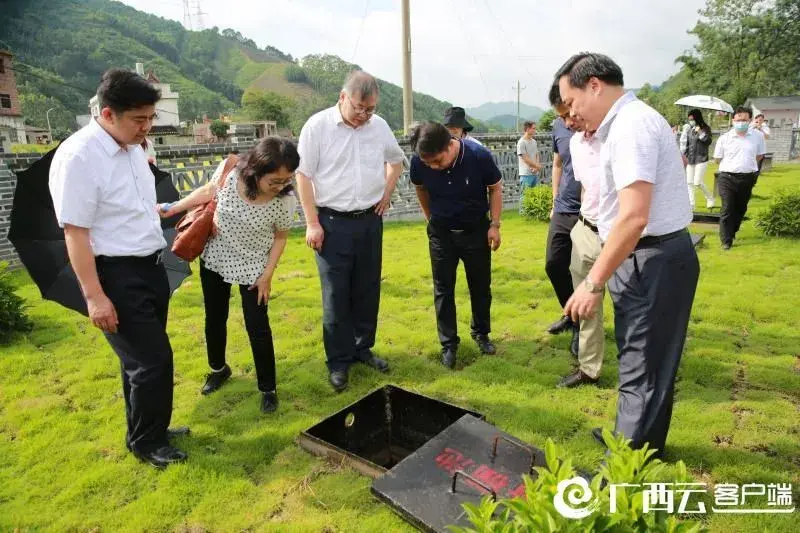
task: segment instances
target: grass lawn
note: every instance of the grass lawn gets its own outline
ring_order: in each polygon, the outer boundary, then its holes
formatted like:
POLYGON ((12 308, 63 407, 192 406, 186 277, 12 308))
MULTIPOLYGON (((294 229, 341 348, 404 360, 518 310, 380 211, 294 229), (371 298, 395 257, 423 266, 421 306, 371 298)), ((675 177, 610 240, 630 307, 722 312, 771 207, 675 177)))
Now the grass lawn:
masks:
MULTIPOLYGON (((351 372, 351 387, 338 395, 328 386, 322 347, 320 289, 314 261, 299 231, 293 234, 273 285, 270 314, 276 344, 280 409, 274 416, 260 414, 252 361, 236 294, 232 303, 228 356, 235 376, 222 390, 206 398, 198 394, 207 370, 204 341, 202 297, 196 271, 172 299, 169 330, 175 354, 175 399, 173 424, 190 426, 193 434, 178 441, 190 455, 189 462, 160 472, 135 460, 124 448, 124 413, 118 362, 101 334, 82 317, 41 299, 25 274, 14 274, 36 329, 0 351, 0 530, 67 531, 412 531, 409 526, 369 494, 370 478, 308 455, 293 442, 300 431, 377 387, 388 382, 486 413, 491 423, 539 447, 550 437, 576 457, 578 466, 593 471, 603 454, 588 432, 593 426, 614 426, 617 371, 610 302, 606 297, 606 363, 599 386, 557 391, 553 385, 570 370, 569 336, 551 337, 543 330, 560 312, 544 270, 546 224, 525 222, 509 211, 505 216, 502 247, 493 257, 493 336, 500 350, 495 357, 482 357, 469 339, 469 303, 463 271, 458 279, 459 325, 464 340, 456 372, 439 365, 427 243, 422 223, 389 223, 385 229, 384 270, 377 353, 392 362, 392 373, 386 376, 360 366, 351 372)), ((797 505, 800 470, 800 310, 800 246, 797 241, 765 238, 750 221, 745 223, 732 251, 720 251, 716 225, 693 228, 707 237, 699 252, 702 270, 680 374, 667 455, 668 461, 684 460, 697 480, 713 483, 792 482, 797 505)), ((790 515, 712 515, 705 520, 712 531, 798 531, 797 513, 790 515)), ((751 204, 751 215, 765 207, 778 187, 800 187, 800 166, 784 165, 761 177, 751 204)))

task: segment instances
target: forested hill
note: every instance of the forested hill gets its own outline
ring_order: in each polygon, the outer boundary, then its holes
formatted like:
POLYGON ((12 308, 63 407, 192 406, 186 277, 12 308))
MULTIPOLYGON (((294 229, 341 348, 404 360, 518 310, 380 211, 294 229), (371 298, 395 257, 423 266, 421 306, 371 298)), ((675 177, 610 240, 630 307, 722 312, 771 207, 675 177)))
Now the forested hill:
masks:
MULTIPOLYGON (((0 48, 9 48, 15 55, 15 67, 26 123, 46 127, 46 110, 53 107, 50 118, 54 129, 75 129, 75 114, 88 114, 88 100, 93 95, 102 72, 113 66, 133 69, 136 62, 143 62, 147 70, 152 69, 161 81, 180 93, 180 120, 192 120, 206 114, 212 118, 223 112, 246 117, 270 106, 241 108, 244 93, 280 95, 279 101, 284 108, 279 119, 296 130, 310 114, 333 103, 346 73, 354 67, 335 56, 315 55, 298 60, 269 45, 260 50, 254 42, 234 30, 214 28, 202 31, 186 31, 180 23, 149 14, 111 0, 3 0, 0 48)), ((395 130, 402 127, 402 92, 399 86, 381 81, 382 93, 379 112, 395 130)), ((416 119, 441 118, 448 103, 415 92, 414 109, 416 119)))

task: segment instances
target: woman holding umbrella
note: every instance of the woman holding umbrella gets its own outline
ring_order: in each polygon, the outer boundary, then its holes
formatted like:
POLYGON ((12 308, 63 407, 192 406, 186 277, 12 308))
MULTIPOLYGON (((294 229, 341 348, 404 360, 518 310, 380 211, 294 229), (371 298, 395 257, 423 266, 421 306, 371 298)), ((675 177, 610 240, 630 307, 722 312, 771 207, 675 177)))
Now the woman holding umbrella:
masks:
POLYGON ((708 155, 709 147, 712 141, 712 134, 711 129, 705 121, 700 109, 692 109, 688 114, 688 124, 684 127, 680 144, 686 163, 686 173, 690 203, 693 211, 695 206, 695 187, 699 187, 705 196, 707 209, 713 207, 715 203, 713 194, 705 184, 704 178, 708 162, 708 155))
POLYGON ((268 413, 277 410, 275 357, 272 335, 267 312, 273 274, 284 250, 296 205, 291 182, 300 160, 296 147, 290 141, 276 137, 266 137, 248 152, 227 176, 223 176, 224 160, 208 183, 162 212, 162 217, 169 217, 217 198, 215 217, 216 233, 209 240, 201 256, 200 273, 205 309, 205 329, 208 360, 211 370, 201 391, 204 395, 217 391, 232 374, 225 357, 226 332, 231 286, 239 285, 244 318, 255 365, 262 412, 268 413))

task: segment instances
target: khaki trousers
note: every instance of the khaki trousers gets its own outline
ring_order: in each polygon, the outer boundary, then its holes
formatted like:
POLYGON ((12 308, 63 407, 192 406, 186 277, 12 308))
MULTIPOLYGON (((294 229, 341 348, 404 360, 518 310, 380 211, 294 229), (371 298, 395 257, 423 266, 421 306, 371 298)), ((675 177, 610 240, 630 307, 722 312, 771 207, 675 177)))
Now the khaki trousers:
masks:
MULTIPOLYGON (((594 317, 590 319, 581 319, 580 324, 579 349, 578 357, 580 370, 590 377, 595 379, 599 377, 603 362, 604 350, 603 306, 602 299, 594 317)), ((572 248, 570 270, 574 287, 578 287, 584 280, 590 271, 601 252, 601 241, 598 235, 581 220, 578 220, 570 234, 573 245, 572 248)), ((605 295, 605 287, 602 294, 605 295)))

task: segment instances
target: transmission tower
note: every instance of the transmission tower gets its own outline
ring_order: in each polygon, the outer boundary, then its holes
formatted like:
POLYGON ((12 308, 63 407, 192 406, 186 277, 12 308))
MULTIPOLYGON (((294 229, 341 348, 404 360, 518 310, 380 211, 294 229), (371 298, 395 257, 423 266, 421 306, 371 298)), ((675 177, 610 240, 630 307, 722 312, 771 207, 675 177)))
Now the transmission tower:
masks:
POLYGON ((205 29, 203 15, 208 14, 202 11, 201 0, 195 0, 194 26, 194 30, 201 31, 205 29))
POLYGON ((184 27, 188 30, 192 30, 192 16, 191 11, 190 0, 182 0, 183 8, 183 23, 184 27))

